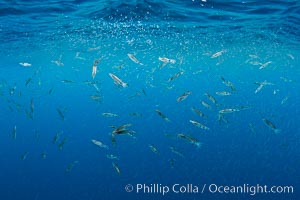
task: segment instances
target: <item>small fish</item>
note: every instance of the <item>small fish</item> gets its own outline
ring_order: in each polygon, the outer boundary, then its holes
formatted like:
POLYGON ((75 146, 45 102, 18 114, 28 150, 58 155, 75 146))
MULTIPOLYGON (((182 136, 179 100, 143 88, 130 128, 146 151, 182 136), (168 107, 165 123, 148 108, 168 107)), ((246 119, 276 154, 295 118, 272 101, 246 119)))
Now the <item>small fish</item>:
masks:
POLYGON ((33 99, 31 99, 30 104, 29 111, 25 110, 26 114, 31 118, 29 119, 33 119, 34 111, 34 104, 33 99))
POLYGON ((172 169, 173 168, 174 168, 175 163, 175 159, 169 159, 169 161, 172 169))
POLYGON ((58 141, 60 137, 60 135, 64 132, 62 131, 61 131, 57 133, 54 137, 52 141, 53 144, 56 144, 58 141))
POLYGON ((291 54, 286 54, 290 59, 294 60, 296 58, 291 54))
POLYGON ((17 129, 15 125, 12 132, 12 135, 13 139, 16 139, 17 135, 17 129))
POLYGON ((120 131, 125 130, 127 129, 125 128, 132 126, 132 124, 126 124, 118 127, 112 126, 111 127, 113 128, 114 128, 113 134, 114 133, 118 134, 120 131))
POLYGON ((52 94, 54 88, 53 87, 49 89, 48 93, 49 95, 52 94))
POLYGON ((223 109, 219 111, 219 114, 224 114, 236 112, 240 111, 240 109, 232 108, 226 108, 228 109, 223 109))
POLYGON ((263 84, 260 84, 258 88, 255 90, 255 94, 259 92, 264 86, 263 84))
POLYGON ((26 114, 27 115, 29 119, 33 120, 33 113, 29 111, 25 110, 26 114))
POLYGON ((259 85, 257 89, 255 90, 255 94, 259 92, 265 85, 275 85, 271 83, 270 83, 265 80, 264 81, 260 83, 258 82, 255 83, 259 85))
POLYGON ((120 169, 117 164, 113 163, 112 164, 112 165, 116 172, 120 175, 121 175, 121 173, 120 169))
POLYGON ((39 76, 37 83, 38 86, 41 86, 42 85, 42 81, 40 77, 39 76))
POLYGON ((122 64, 118 66, 113 66, 113 68, 120 70, 124 68, 124 64, 122 64))
POLYGON ((115 75, 111 73, 109 73, 109 76, 113 79, 115 84, 118 85, 122 86, 123 88, 128 87, 128 84, 123 82, 120 78, 115 75))
POLYGON ((166 117, 167 116, 163 114, 160 110, 156 109, 155 111, 160 117, 168 122, 170 122, 170 120, 166 117))
POLYGON ((177 98, 177 102, 180 102, 184 100, 191 94, 193 93, 190 91, 186 91, 188 92, 185 92, 177 98))
POLYGON ((269 61, 265 63, 260 66, 259 69, 263 69, 267 67, 267 66, 273 62, 269 61))
POLYGON ((12 112, 14 111, 13 107, 10 105, 8 105, 9 110, 12 112))
POLYGON ((86 59, 80 56, 80 52, 76 52, 75 58, 81 60, 86 60, 86 59))
POLYGON ((205 107, 209 109, 211 109, 211 106, 207 103, 205 101, 201 101, 201 104, 205 107))
POLYGON ((134 112, 129 114, 132 116, 137 117, 142 117, 143 115, 141 113, 137 112, 134 112))
POLYGON ((191 110, 198 115, 202 117, 206 117, 205 118, 207 117, 203 114, 205 113, 203 113, 199 110, 193 107, 192 106, 191 110))
POLYGON ((284 97, 281 102, 281 104, 285 104, 289 98, 289 94, 288 96, 284 97))
POLYGON ((183 157, 185 156, 174 147, 172 146, 170 146, 170 150, 175 154, 181 157, 183 157))
POLYGON ((168 63, 175 64, 176 62, 176 60, 167 58, 165 57, 159 57, 158 59, 164 63, 168 63))
POLYGON ((249 123, 248 126, 249 127, 251 132, 254 134, 256 134, 256 132, 253 124, 251 123, 249 123))
POLYGON ((130 59, 131 60, 137 64, 141 65, 145 65, 139 61, 133 54, 128 53, 127 55, 130 59))
POLYGON ((292 82, 294 81, 285 77, 281 77, 279 78, 285 82, 292 82))
POLYGON ((137 97, 142 95, 141 92, 137 91, 135 94, 128 97, 130 99, 137 97))
POLYGON ((97 59, 95 60, 92 67, 92 78, 94 79, 97 73, 97 68, 98 64, 103 58, 103 57, 99 59, 97 59))
POLYGON ((228 121, 224 116, 223 114, 219 113, 218 116, 218 121, 220 125, 222 122, 223 122, 227 124, 228 122, 228 121))
POLYGON ((154 153, 157 154, 158 154, 158 151, 156 147, 152 145, 149 145, 150 150, 154 153))
POLYGON ((249 54, 249 57, 253 59, 256 58, 258 58, 258 55, 254 54, 249 54))
POLYGON ((107 113, 102 113, 102 116, 107 117, 117 117, 118 115, 113 113, 105 112, 107 113))
POLYGON ((66 138, 64 138, 61 143, 58 144, 58 148, 60 151, 64 149, 63 148, 68 139, 66 138))
POLYGON ((193 120, 189 120, 189 122, 190 122, 195 126, 200 128, 204 130, 210 130, 210 128, 198 122, 193 120))
POLYGON ((127 130, 126 128, 132 126, 132 124, 126 124, 118 127, 112 126, 114 128, 113 132, 114 134, 118 134, 123 132, 124 130, 128 131, 127 130))
POLYGON ((175 64, 176 60, 167 58, 165 57, 159 57, 158 59, 163 62, 160 67, 161 68, 162 68, 168 64, 168 63, 175 64))
POLYGON ((261 65, 263 64, 257 61, 252 61, 248 63, 250 63, 250 64, 255 66, 260 65, 261 65))
POLYGON ((100 91, 99 88, 96 83, 92 83, 94 84, 90 84, 97 90, 98 93, 100 91))
POLYGON ((92 68, 92 78, 94 79, 97 73, 97 65, 93 65, 92 68))
POLYGON ((101 142, 101 141, 96 140, 92 139, 91 142, 97 146, 101 148, 108 149, 109 149, 109 147, 101 142))
POLYGON ((132 135, 136 132, 135 131, 129 130, 126 128, 129 127, 133 124, 126 124, 118 127, 114 127, 113 125, 114 130, 113 130, 112 134, 117 135, 126 134, 132 136, 134 136, 132 135))
MULTIPOLYGON (((166 86, 166 89, 169 90, 173 89, 174 87, 174 85, 170 86, 166 86)), ((150 86, 153 87, 155 86, 150 86)))
POLYGON ((112 154, 108 154, 105 156, 109 159, 114 160, 118 160, 120 159, 116 156, 112 154))
POLYGON ((180 76, 185 72, 182 71, 180 72, 179 72, 174 75, 168 79, 168 82, 172 81, 180 76))
POLYGON ((21 160, 25 161, 24 160, 26 159, 29 152, 25 152, 21 157, 21 160))
POLYGON ((56 109, 61 119, 64 121, 65 117, 66 108, 63 110, 62 110, 59 108, 56 109))
POLYGON ((194 145, 198 148, 199 148, 202 146, 202 142, 201 144, 197 139, 192 137, 192 136, 185 135, 185 134, 180 133, 179 132, 178 137, 185 140, 194 145))
POLYGON ((76 83, 72 80, 68 80, 64 79, 66 80, 61 80, 62 83, 76 83))
POLYGON ((99 50, 101 47, 102 46, 98 46, 96 47, 92 47, 87 49, 88 52, 99 50))
POLYGON ((253 107, 249 106, 245 105, 247 106, 240 106, 239 110, 244 110, 252 108, 253 107))
POLYGON ((27 79, 25 83, 25 86, 29 86, 28 85, 32 80, 31 76, 30 78, 27 79))
POLYGON ((203 72, 203 70, 200 70, 193 72, 193 74, 198 74, 203 72))
POLYGON ((59 59, 55 61, 50 61, 55 64, 56 64, 56 65, 61 67, 65 65, 61 62, 62 58, 62 55, 60 55, 59 59))
POLYGON ((115 135, 113 132, 111 135, 111 139, 113 146, 116 146, 116 142, 115 135))
POLYGON ((25 62, 20 62, 19 64, 24 67, 28 67, 32 66, 32 64, 25 62))
POLYGON ((225 51, 226 50, 222 50, 220 51, 215 53, 210 57, 212 58, 216 58, 222 55, 225 51))
POLYGON ((91 95, 90 98, 98 102, 101 102, 102 98, 101 96, 97 95, 91 95))
POLYGON ((12 106, 18 110, 19 111, 21 111, 19 110, 25 106, 23 105, 22 105, 19 103, 13 100, 8 100, 8 103, 13 104, 10 106, 12 106))
POLYGON ((42 154, 41 152, 41 155, 42 159, 46 159, 47 155, 44 151, 42 154))
POLYGON ((273 133, 276 133, 277 134, 281 132, 281 130, 276 128, 276 126, 269 120, 265 118, 262 119, 265 124, 266 125, 271 129, 275 132, 273 133))
POLYGON ((14 86, 13 86, 9 88, 9 92, 10 96, 14 95, 17 88, 15 84, 14 86))
POLYGON ((75 165, 76 164, 80 162, 78 161, 74 161, 72 162, 66 167, 65 171, 66 173, 70 173, 74 167, 75 165))
POLYGON ((34 111, 34 102, 33 98, 31 98, 30 103, 30 112, 33 113, 34 111))
POLYGON ((225 79, 222 75, 221 77, 222 83, 228 87, 231 88, 232 91, 236 91, 236 90, 233 84, 229 81, 225 80, 225 79))
POLYGON ((216 92, 217 95, 222 96, 229 96, 232 94, 230 92, 224 91, 219 91, 221 92, 216 92))
POLYGON ((216 100, 213 96, 208 93, 205 93, 205 94, 208 98, 213 104, 218 105, 218 104, 216 100))

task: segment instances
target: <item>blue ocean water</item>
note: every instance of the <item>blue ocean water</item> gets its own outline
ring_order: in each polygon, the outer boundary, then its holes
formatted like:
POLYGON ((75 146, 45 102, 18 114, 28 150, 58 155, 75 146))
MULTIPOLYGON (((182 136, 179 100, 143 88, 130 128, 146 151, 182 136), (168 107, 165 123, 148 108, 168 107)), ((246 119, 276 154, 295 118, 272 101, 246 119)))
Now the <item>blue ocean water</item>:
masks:
POLYGON ((233 0, 227 1, 212 0, 162 1, 149 0, 121 1, 83 1, 77 0, 49 1, 1 0, 0 5, 0 37, 1 41, 0 56, 0 147, 0 199, 7 200, 60 200, 160 199, 272 199, 295 200, 300 198, 299 114, 300 86, 300 2, 296 0, 278 1, 233 0))

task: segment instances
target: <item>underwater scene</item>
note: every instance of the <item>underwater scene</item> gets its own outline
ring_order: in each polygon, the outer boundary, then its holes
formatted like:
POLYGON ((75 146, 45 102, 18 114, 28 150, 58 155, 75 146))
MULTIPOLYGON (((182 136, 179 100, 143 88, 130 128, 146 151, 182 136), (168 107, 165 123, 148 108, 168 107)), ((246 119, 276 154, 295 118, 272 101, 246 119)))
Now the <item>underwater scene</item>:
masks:
POLYGON ((35 0, 0 0, 0 37, 1 41, 0 58, 0 200, 59 200, 170 199, 221 200, 225 199, 290 200, 300 199, 300 81, 300 1, 259 0, 166 0, 162 1, 152 0, 62 0, 39 1, 35 0))

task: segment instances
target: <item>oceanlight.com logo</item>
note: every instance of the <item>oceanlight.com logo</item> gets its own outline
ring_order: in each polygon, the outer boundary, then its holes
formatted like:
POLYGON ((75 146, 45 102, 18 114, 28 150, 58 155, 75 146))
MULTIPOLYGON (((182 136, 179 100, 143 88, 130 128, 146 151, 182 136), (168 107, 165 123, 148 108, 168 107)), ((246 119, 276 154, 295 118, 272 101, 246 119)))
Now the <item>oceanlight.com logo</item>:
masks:
POLYGON ((202 194, 206 193, 217 194, 247 194, 253 196, 259 194, 294 194, 294 186, 270 186, 257 184, 255 185, 251 185, 247 184, 231 186, 212 184, 204 184, 200 185, 190 184, 179 184, 177 183, 172 185, 154 184, 145 184, 139 183, 134 185, 128 183, 125 187, 125 191, 129 193, 144 194, 152 194, 165 195, 170 193, 179 194, 202 194))

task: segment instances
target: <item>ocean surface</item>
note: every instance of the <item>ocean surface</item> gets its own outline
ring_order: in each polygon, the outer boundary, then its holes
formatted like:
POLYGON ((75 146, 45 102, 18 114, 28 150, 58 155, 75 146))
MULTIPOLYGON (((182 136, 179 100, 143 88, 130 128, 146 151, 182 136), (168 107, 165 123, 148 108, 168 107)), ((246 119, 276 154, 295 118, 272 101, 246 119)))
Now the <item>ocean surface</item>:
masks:
POLYGON ((187 0, 183 1, 131 0, 124 1, 102 0, 63 0, 38 1, 34 0, 0 0, 0 182, 0 200, 54 200, 168 199, 270 199, 295 200, 300 199, 300 116, 300 0, 277 1, 241 0, 187 0))

